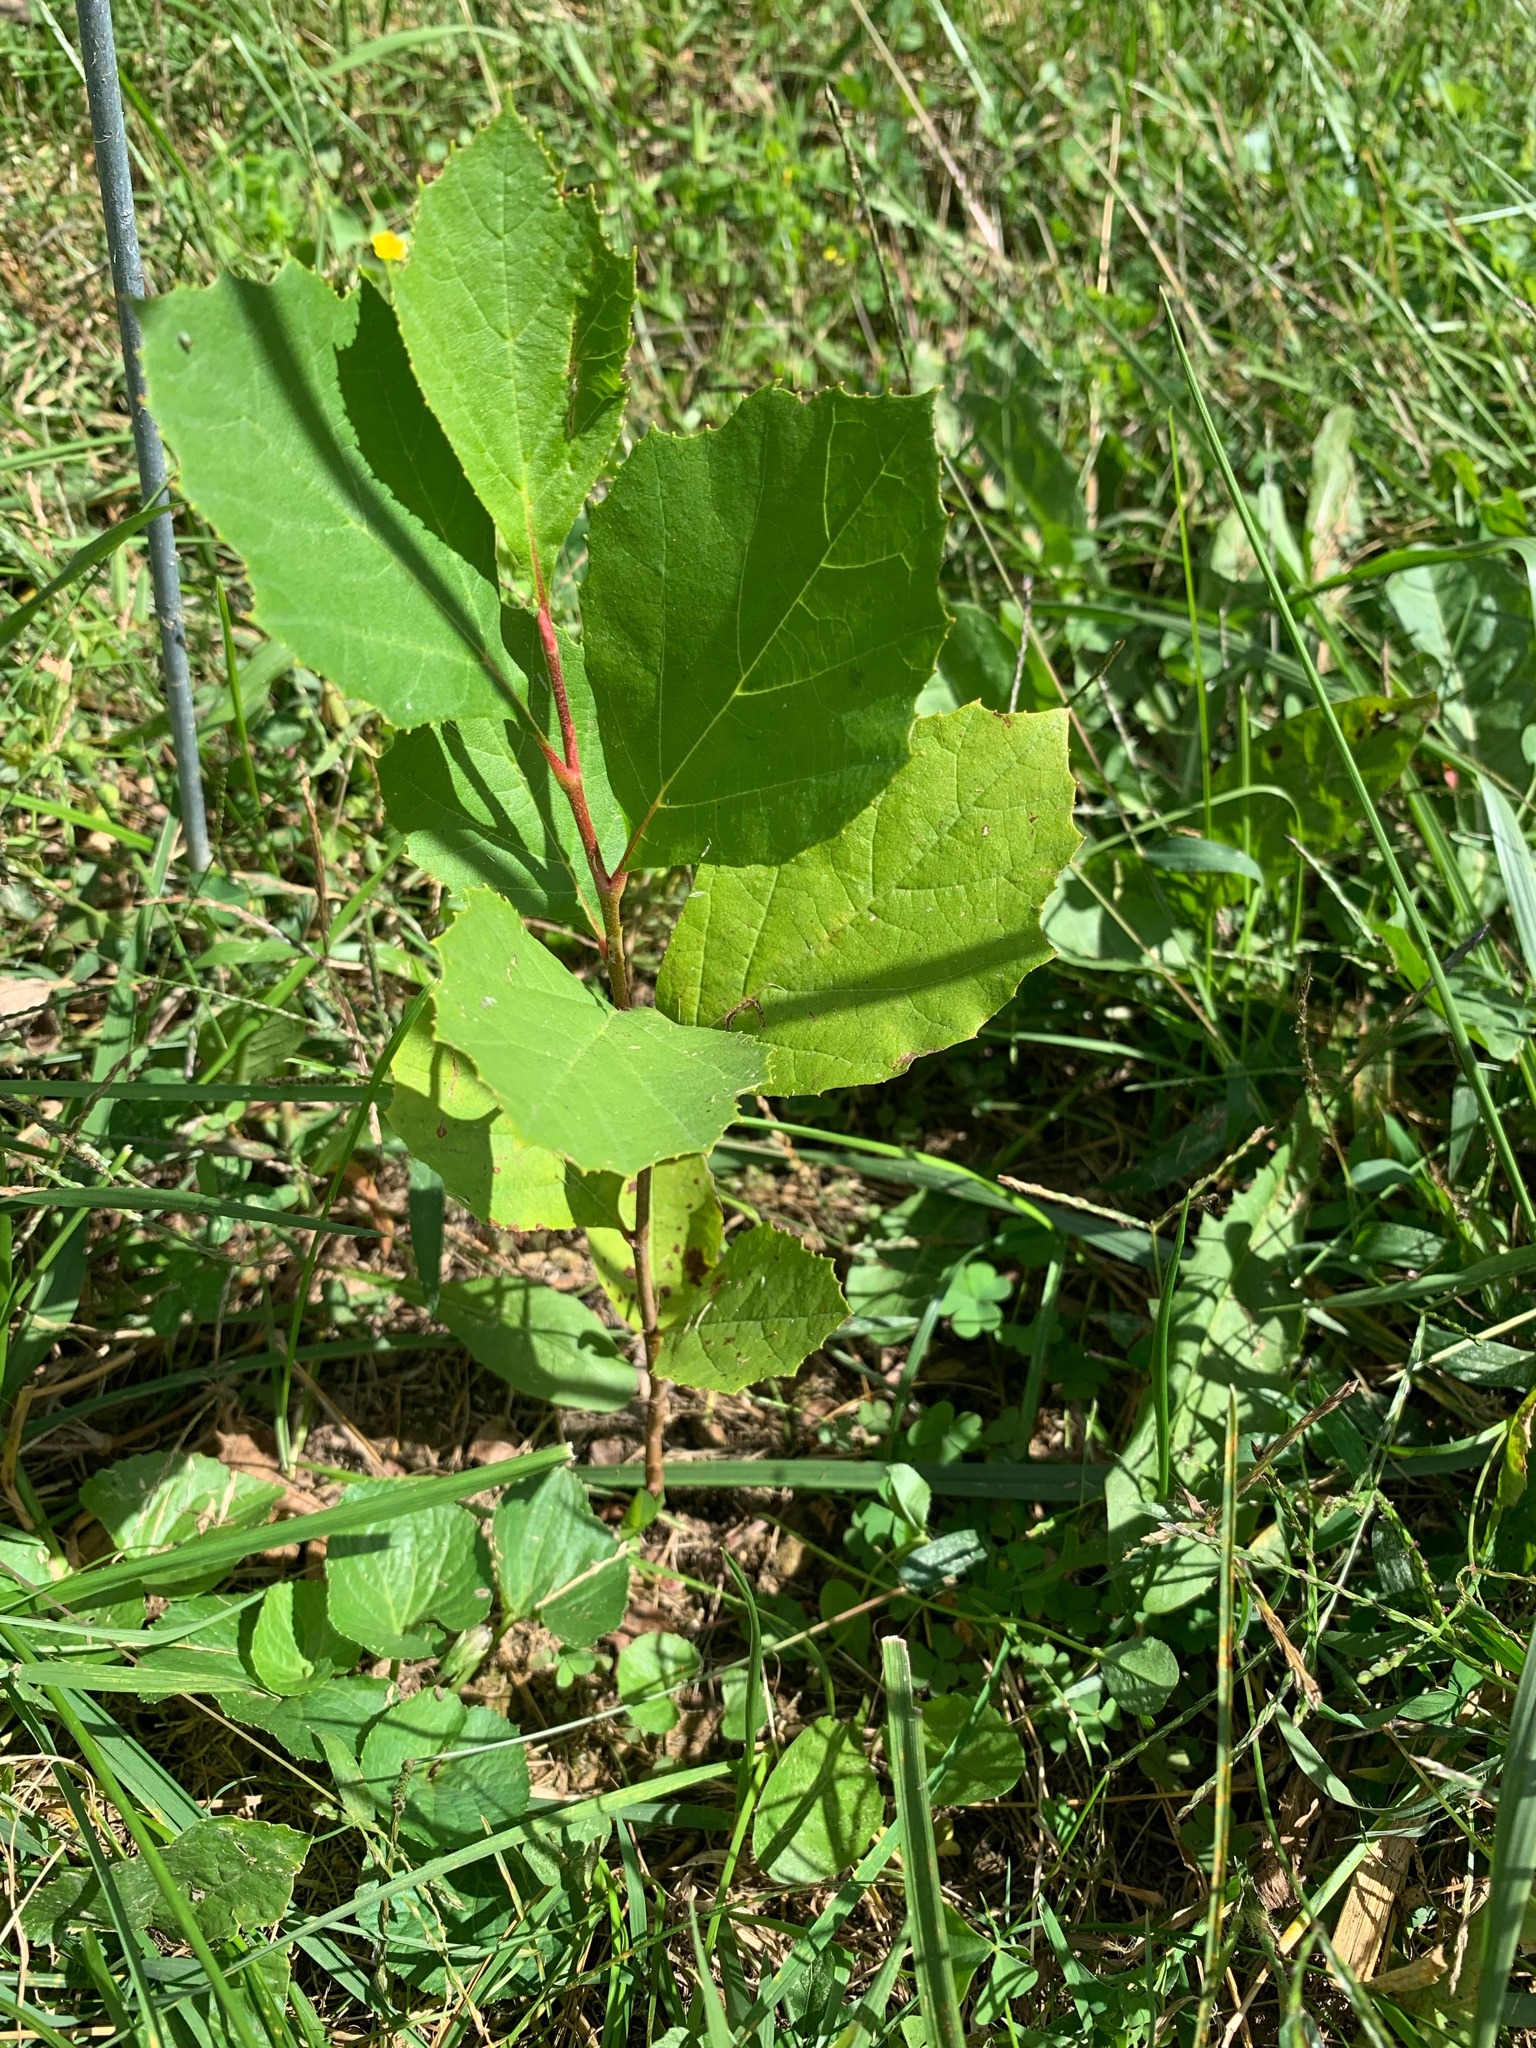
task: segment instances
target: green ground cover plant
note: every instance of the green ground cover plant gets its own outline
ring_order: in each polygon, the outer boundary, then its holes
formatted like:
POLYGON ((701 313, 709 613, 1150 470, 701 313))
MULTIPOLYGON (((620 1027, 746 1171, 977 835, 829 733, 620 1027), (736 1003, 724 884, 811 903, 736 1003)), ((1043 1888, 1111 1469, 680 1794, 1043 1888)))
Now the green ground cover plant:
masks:
POLYGON ((183 873, 71 22, 36 0, 1 20, 4 407, 0 1291, 0 1681, 7 1930, 0 2003, 19 2039, 161 2043, 1068 2043, 1491 2043, 1530 2021, 1532 1196, 1536 1118, 1529 38, 1519 13, 1264 6, 679 8, 124 8, 118 23, 147 254, 150 385, 172 451, 216 868, 183 873))

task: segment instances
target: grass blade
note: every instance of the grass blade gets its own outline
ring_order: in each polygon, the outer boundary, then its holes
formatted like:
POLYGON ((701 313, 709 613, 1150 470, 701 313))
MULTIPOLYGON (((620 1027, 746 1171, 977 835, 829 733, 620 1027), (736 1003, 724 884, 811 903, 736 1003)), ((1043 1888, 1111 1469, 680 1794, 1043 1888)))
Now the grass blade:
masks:
MULTIPOLYGON (((663 1470, 668 1491, 690 1488, 726 1489, 753 1487, 817 1492, 878 1493, 891 1467, 884 1461, 846 1458, 716 1460, 701 1458, 667 1461, 663 1470)), ((919 1461, 911 1466, 936 1494, 957 1498, 1008 1499, 1079 1504, 1102 1496, 1106 1467, 1006 1460, 987 1464, 940 1464, 919 1461)), ((577 1476, 592 1490, 639 1488, 645 1484, 644 1467, 638 1463, 578 1469, 577 1476)))
POLYGON ((1527 1654, 1516 1695, 1505 1747, 1500 1785, 1482 1966, 1472 2030, 1472 2048, 1494 2048, 1521 1927, 1536 1875, 1536 1654, 1527 1654))
POLYGON ((1514 923, 1529 977, 1536 983, 1536 868, 1515 814, 1505 795, 1488 776, 1479 776, 1479 787, 1488 815, 1495 851, 1514 923))
POLYGON ((886 1637, 882 1647, 884 1677, 888 1696, 887 1741, 903 1847, 903 1867, 919 2001, 931 2048, 964 2048, 965 2034, 954 1980, 924 1759, 922 1729, 915 1700, 908 1647, 901 1637, 886 1637))
POLYGON ((1167 1502, 1171 1490, 1172 1458, 1170 1374, 1171 1336, 1176 1288, 1186 1237, 1190 1197, 1186 1194, 1180 1209, 1171 1255, 1163 1275, 1154 1335, 1152 1382, 1156 1434, 1158 1500, 1167 1502))
POLYGON ((1195 2048, 1206 2048, 1218 1985, 1232 1807, 1232 1757, 1236 1558, 1237 1462, 1239 1430, 1236 1391, 1229 1390, 1224 1452, 1220 1544, 1219 1606, 1217 1663, 1216 1738, 1217 1747, 1211 1877, 1204 1945, 1203 1984, 1194 2033, 1195 2048))
POLYGON ((169 1551, 90 1568, 35 1588, 16 1589, 0 1607, 0 1613, 17 1611, 40 1601, 87 1608, 134 1594, 192 1573, 223 1571, 274 1546, 360 1530, 502 1485, 533 1478, 570 1457, 567 1446, 559 1445, 460 1473, 398 1481, 398 1489, 253 1529, 215 1531, 190 1540, 169 1551))
POLYGON ((110 556, 125 542, 162 515, 168 507, 162 494, 151 504, 117 522, 73 555, 58 575, 0 620, 0 652, 9 647, 54 597, 110 556))
POLYGON ((1378 809, 1341 726, 1338 715, 1271 558, 1271 554, 1211 414, 1180 331, 1170 316, 1170 330, 1210 447, 1270 593, 1270 597, 1295 650, 1363 818, 1371 834, 1412 937, 1428 966, 1441 1009, 1489 1138, 1528 1228, 1536 1233, 1536 1205, 1522 1175, 1512 1145, 1471 1042, 1459 1005, 1378 809))
POLYGON ((734 2048, 732 2031, 717 1987, 712 1976, 694 1905, 690 1901, 689 1910, 690 1929, 696 1962, 697 1980, 705 2018, 705 2037, 709 2048, 734 2048))

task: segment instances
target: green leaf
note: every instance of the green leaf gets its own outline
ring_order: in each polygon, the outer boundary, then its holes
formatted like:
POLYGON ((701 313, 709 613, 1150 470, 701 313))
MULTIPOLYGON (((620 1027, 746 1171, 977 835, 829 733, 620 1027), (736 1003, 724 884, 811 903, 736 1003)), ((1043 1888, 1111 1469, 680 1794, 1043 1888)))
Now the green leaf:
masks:
POLYGON ((1442 693, 1441 718, 1459 745, 1474 754, 1479 763, 1516 787, 1525 787, 1530 771, 1522 750, 1522 734, 1536 719, 1536 666, 1533 662, 1533 632, 1529 542, 1516 547, 1528 572, 1522 576, 1496 557, 1483 555, 1410 567, 1386 579, 1385 593, 1399 623, 1429 670, 1428 678, 1442 693))
POLYGON ((1262 884, 1265 878, 1263 871, 1255 861, 1239 849, 1219 842, 1186 835, 1176 835, 1142 849, 1143 858, 1151 866, 1181 873, 1237 875, 1262 884))
POLYGON ((950 1940, 950 1929, 938 1865, 931 1798, 926 1781, 923 1732, 916 1708, 907 1643, 901 1636, 887 1636, 882 1643, 882 1662, 887 1694, 886 1744, 901 1835, 903 1869, 918 1998, 929 2048, 965 2048, 950 1940))
POLYGON ((763 1061, 755 1047, 727 1035, 681 1027, 651 1009, 616 1011, 591 987, 573 976, 525 927, 508 902, 477 888, 438 946, 444 972, 437 998, 438 1030, 447 1041, 469 1055, 483 1084, 495 1095, 517 1139, 560 1154, 579 1167, 629 1175, 658 1160, 710 1149, 733 1117, 738 1094, 759 1084, 763 1061))
MULTIPOLYGON (((231 1469, 202 1454, 156 1452, 123 1459, 90 1477, 80 1488, 80 1503, 98 1518, 125 1559, 172 1550, 215 1526, 239 1531, 261 1525, 284 1493, 283 1485, 231 1469)), ((185 1579, 163 1584, 166 1593, 193 1593, 215 1583, 221 1573, 194 1572, 185 1579)))
POLYGON ((1046 425, 1040 394, 1049 394, 1052 380, 1024 343, 1008 340, 968 350, 957 407, 974 434, 977 451, 987 464, 1030 555, 1064 569, 1075 564, 1086 525, 1076 465, 1067 459, 1046 425))
MULTIPOLYGON (((1094 860, 1085 873, 1076 865, 1065 874, 1041 913, 1041 927, 1047 942, 1067 964, 1099 971, 1139 971, 1158 966, 1177 972, 1199 962, 1202 942, 1188 923, 1179 920, 1139 858, 1108 856, 1094 860)), ((1287 846, 1286 857, 1294 865, 1295 855, 1287 846)))
POLYGON ((1536 1645, 1528 1643, 1504 1746, 1479 1983, 1472 2033, 1473 2048, 1495 2048, 1509 1977, 1531 1902, 1532 1872, 1536 1865, 1536 1645))
MULTIPOLYGON (((708 1164, 702 1156, 697 1154, 661 1162, 652 1171, 650 1253, 659 1327, 670 1328, 685 1311, 689 1296, 719 1259, 723 1237, 723 1217, 708 1164)), ((588 1228, 588 1249, 598 1276, 610 1299, 633 1327, 640 1327, 633 1248, 630 1239, 618 1228, 588 1228)), ((624 1186, 620 1209, 623 1225, 633 1230, 635 1187, 633 1179, 624 1186)))
POLYGON ((410 259, 396 277, 395 300, 416 376, 521 573, 551 578, 559 551, 608 455, 622 419, 634 259, 617 257, 604 242, 590 198, 563 199, 553 167, 528 125, 508 110, 454 156, 419 201, 410 259))
POLYGON ((1479 788, 1487 812, 1498 864, 1529 979, 1536 984, 1536 871, 1529 846, 1514 811, 1504 794, 1487 776, 1479 776, 1479 788))
POLYGON ((1324 1756, 1289 1715, 1277 1708, 1276 1723, 1297 1767, 1322 1791, 1336 1803, 1346 1807, 1356 1807, 1358 1803, 1350 1789, 1328 1764, 1324 1756))
MULTIPOLYGON (((189 1899, 200 1931, 211 1941, 224 1941, 238 1930, 268 1927, 280 1920, 291 1903, 294 1879, 309 1851, 310 1839, 292 1828, 259 1821, 218 1817, 196 1821, 160 1850, 167 1870, 189 1899)), ((56 1943, 65 1924, 78 1919, 104 1924, 107 1906, 92 1872, 71 1871, 38 1890, 23 1913, 23 1925, 33 1938, 56 1943)), ((138 1857, 115 1863, 112 1873, 129 1925, 140 1930, 152 1928, 179 1938, 181 1929, 147 1865, 138 1857)))
POLYGON ((1176 1687, 1182 1674, 1176 1653, 1165 1641, 1155 1636, 1130 1638, 1107 1647, 1100 1668, 1105 1690, 1128 1711, 1144 1718, 1156 1714, 1176 1687))
POLYGON ((1019 1780, 1026 1762, 1021 1741, 1001 1712, 987 1703, 973 1720, 975 1701, 961 1694, 941 1694, 925 1702, 921 1710, 926 1767, 931 1774, 952 1742, 970 1729, 931 1796, 935 1805, 961 1806, 979 1804, 1003 1798, 1019 1780))
MULTIPOLYGON (((448 723, 398 735, 379 763, 380 788, 390 820, 407 838, 411 859, 460 894, 476 884, 493 887, 526 914, 603 931, 601 911, 569 802, 555 784, 534 732, 559 747, 558 720, 535 624, 527 614, 508 614, 502 623, 506 642, 520 672, 515 679, 527 716, 448 723)), ((566 688, 581 750, 585 793, 602 850, 611 863, 619 860, 628 832, 604 777, 595 714, 580 643, 557 631, 566 688)))
MULTIPOLYGON (((1302 1235, 1309 1192, 1317 1171, 1318 1137, 1303 1110, 1283 1145, 1222 1214, 1208 1213, 1180 1266, 1170 1331, 1171 1461, 1182 1485, 1195 1492, 1220 1468, 1229 1388, 1237 1392, 1239 1443, 1277 1435, 1294 1419, 1289 1397, 1304 1326, 1302 1300, 1292 1280, 1292 1254, 1302 1235)), ((1111 1538, 1122 1548, 1154 1524, 1149 1509, 1157 1490, 1156 1419, 1149 1394, 1127 1447, 1105 1482, 1111 1538)), ((1215 1578, 1216 1554, 1208 1545, 1182 1539, 1138 1554, 1149 1584, 1142 1601, 1149 1612, 1169 1612, 1198 1596, 1215 1578)))
POLYGON ((974 1259, 963 1265, 951 1279, 940 1301, 938 1314, 949 1317, 955 1337, 967 1340, 1000 1328, 1003 1321, 1002 1305, 1010 1300, 1016 1290, 1016 1282, 996 1270, 986 1259, 974 1259))
POLYGON ((796 1094, 879 1081, 904 1070, 914 1058, 971 1037, 1013 994, 1023 976, 1051 955, 1037 915, 1077 845, 1065 713, 1001 715, 971 705, 917 725, 908 762, 849 826, 779 867, 701 868, 670 945, 657 990, 658 1006, 677 1020, 753 1035, 769 1049, 769 1088, 796 1094))
POLYGON ((824 1717, 803 1730, 782 1755, 767 1780, 753 1824, 753 1854, 760 1867, 777 1883, 812 1884, 829 1879, 852 1864, 866 1849, 883 1821, 884 1803, 878 1782, 852 1726, 824 1717))
POLYGON ((664 1734, 677 1724, 679 1713, 670 1691, 694 1680, 702 1662, 695 1646, 675 1633, 647 1632, 632 1639, 619 1654, 615 1674, 619 1693, 629 1711, 630 1722, 643 1734, 664 1734))
POLYGON ((848 1310, 831 1261, 810 1252, 795 1235, 759 1224, 733 1238, 722 1260, 681 1307, 677 1321, 662 1345, 661 1371, 681 1384, 732 1393, 760 1379, 791 1374, 844 1320, 848 1310))
POLYGON ((520 1392, 557 1404, 605 1413, 626 1406, 636 1393, 636 1374, 608 1328, 576 1297, 517 1275, 495 1274, 441 1286, 437 1315, 480 1364, 520 1392))
POLYGON ((390 1704, 392 1689, 387 1680, 362 1677, 333 1678, 312 1692, 279 1700, 220 1700, 221 1710, 233 1719, 262 1728, 301 1762, 323 1761, 329 1744, 339 1754, 357 1755, 366 1729, 390 1704))
POLYGON ((360 1755, 363 1786, 383 1821, 389 1822, 398 1808, 401 1836, 429 1850, 450 1849, 507 1826, 525 1813, 529 1800, 529 1779, 525 1747, 514 1739, 517 1733, 499 1713, 482 1706, 467 1707, 455 1694, 423 1690, 387 1710, 368 1730, 360 1755))
MULTIPOLYGON (((327 1574, 330 1625, 381 1657, 406 1658, 427 1654, 432 1642, 417 1626, 430 1618, 455 1631, 484 1620, 491 1598, 491 1566, 478 1522, 465 1508, 449 1504, 429 1508, 363 1532, 333 1536, 327 1549, 327 1574)), ((355 1482, 344 1491, 342 1501, 362 1501, 389 1492, 398 1482, 386 1479, 355 1482)))
POLYGON ((536 1483, 508 1489, 495 1514, 492 1531, 504 1614, 510 1622, 538 1613, 553 1632, 576 1647, 585 1648, 618 1625, 627 1604, 628 1566, 613 1535, 591 1510, 582 1484, 569 1469, 561 1466, 536 1483))
POLYGON ((482 1085, 468 1056, 434 1038, 432 1006, 429 1002, 398 1049, 390 1073, 395 1087, 387 1109, 388 1122, 411 1152, 439 1174, 448 1190, 478 1217, 508 1229, 571 1228, 612 1222, 617 1213, 619 1182, 616 1176, 584 1176, 556 1153, 519 1141, 490 1091, 482 1085))
MULTIPOLYGON (((1019 666, 1019 647, 990 614, 972 603, 954 604, 952 624, 940 654, 939 671, 955 707, 977 701, 1000 713, 1009 710, 1019 666)), ((1020 686, 1026 709, 1032 708, 1026 681, 1020 686)))
POLYGON ((588 667, 599 709, 609 778, 639 839, 638 860, 654 866, 693 861, 709 852, 718 864, 775 862, 831 834, 863 808, 905 761, 916 698, 929 676, 947 624, 937 584, 944 530, 929 399, 823 393, 809 403, 773 389, 749 397, 723 427, 685 439, 652 432, 640 442, 591 516, 583 610, 588 667))
MULTIPOLYGON (((1314 707, 1253 736, 1250 783, 1263 789, 1278 788, 1285 796, 1262 794, 1218 805, 1212 827, 1226 842, 1241 843, 1244 819, 1248 820, 1251 853, 1265 872, 1279 873, 1296 863, 1287 835, 1320 853, 1332 850, 1365 830, 1358 806, 1322 711, 1314 707)), ((1434 698, 1371 697, 1350 698, 1333 707, 1374 801, 1399 781, 1436 707, 1434 698)), ((1242 788, 1240 763, 1234 757, 1213 776, 1213 796, 1242 788)))
POLYGON ((327 1588, 324 1582, 300 1579, 279 1581, 268 1589, 257 1615, 248 1652, 250 1666, 263 1686, 278 1695, 298 1695, 310 1692, 357 1661, 358 1647, 329 1624, 327 1588))
POLYGON ((515 670, 504 649, 493 532, 415 386, 390 308, 369 284, 341 300, 318 277, 290 262, 269 286, 227 276, 206 290, 183 287, 144 303, 145 357, 156 414, 180 460, 182 488, 198 510, 245 560, 255 591, 255 620, 347 695, 371 703, 402 728, 442 718, 504 715, 511 708, 515 670))
POLYGON ((630 1574, 627 1559, 620 1556, 575 1580, 543 1603, 539 1618, 561 1643, 577 1649, 587 1649, 621 1625, 628 1607, 630 1574))

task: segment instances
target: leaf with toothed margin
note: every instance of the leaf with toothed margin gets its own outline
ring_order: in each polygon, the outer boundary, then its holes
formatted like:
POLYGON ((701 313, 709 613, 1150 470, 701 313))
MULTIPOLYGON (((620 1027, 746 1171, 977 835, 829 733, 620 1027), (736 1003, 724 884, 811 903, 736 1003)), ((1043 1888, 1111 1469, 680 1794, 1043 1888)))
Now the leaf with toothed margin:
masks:
POLYGON ((1080 840, 1072 819, 1074 784, 1067 758, 1065 712, 1006 714, 971 705, 918 723, 911 757, 888 786, 841 832, 777 867, 702 867, 672 939, 657 987, 657 1006, 683 1023, 719 1026, 753 1037, 768 1053, 770 1088, 793 1094, 880 1081, 903 1070, 915 1057, 968 1039, 1011 998, 1022 977, 1052 955, 1038 913, 1080 840))
POLYGON ((386 1120, 411 1153, 438 1173, 449 1192, 482 1220, 510 1229, 599 1227, 618 1228, 620 1185, 617 1175, 582 1175, 567 1159, 542 1147, 520 1143, 492 1093, 479 1081, 469 1057, 435 1038, 430 1002, 397 1049, 391 1069, 392 1090, 386 1120))
MULTIPOLYGON (((331 1627, 381 1657, 423 1656, 431 1639, 419 1633, 419 1624, 431 1619, 457 1631, 483 1621, 490 1605, 490 1561, 477 1519, 464 1507, 445 1503, 382 1524, 376 1529, 331 1537, 327 1555, 328 1616, 331 1627)), ((355 1481, 342 1496, 346 1501, 389 1491, 401 1482, 386 1479, 355 1481)))
POLYGON ((929 679, 948 621, 937 587, 944 532, 930 399, 826 392, 807 402, 773 389, 753 395, 721 428, 684 438, 651 432, 638 444, 591 515, 582 603, 586 652, 611 783, 639 840, 638 864, 663 865, 709 857, 718 864, 775 863, 839 830, 887 783, 906 759, 917 697, 929 679))
POLYGON ((508 110, 453 156, 419 201, 410 258, 395 279, 396 306, 418 380, 521 573, 532 581, 535 562, 547 583, 559 551, 611 449, 622 417, 634 258, 618 256, 606 245, 590 197, 564 198, 552 164, 528 124, 508 110))
POLYGON ((469 891, 464 909, 437 944, 444 972, 436 997, 438 1033, 446 1043, 467 1053, 518 1140, 560 1154, 582 1169, 631 1174, 664 1158, 710 1150, 735 1115, 737 1096, 760 1085, 763 1057, 749 1041, 676 1025, 652 1009, 617 1010, 570 972, 528 931, 509 903, 485 889, 469 891))
POLYGON ((681 1384, 730 1393, 763 1379, 790 1375, 846 1318, 847 1306, 830 1260, 812 1253, 795 1235, 760 1224, 732 1239, 723 1258, 703 1282, 676 1306, 674 1327, 664 1337, 659 1370, 681 1384))
POLYGON ((508 715, 521 679, 504 643, 493 528, 414 381, 391 308, 370 284, 342 299, 312 273, 290 262, 269 286, 227 276, 208 289, 181 287, 141 306, 152 405, 180 464, 180 485, 193 505, 244 559, 255 593, 255 621, 346 695, 372 704, 402 728, 447 718, 508 715))

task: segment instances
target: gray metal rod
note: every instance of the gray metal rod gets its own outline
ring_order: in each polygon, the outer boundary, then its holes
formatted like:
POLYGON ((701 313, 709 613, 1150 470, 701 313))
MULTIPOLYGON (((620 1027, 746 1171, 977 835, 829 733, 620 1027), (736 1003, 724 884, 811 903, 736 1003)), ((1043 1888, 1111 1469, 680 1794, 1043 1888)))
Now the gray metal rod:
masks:
MULTIPOLYGON (((137 302, 146 297, 118 72, 110 0, 77 0, 77 16, 124 362, 126 387, 144 505, 169 497, 163 443, 147 402, 137 302)), ((177 768, 180 810, 188 863, 195 873, 209 868, 210 854, 172 516, 168 509, 147 528, 147 545, 160 639, 164 688, 177 768)))

